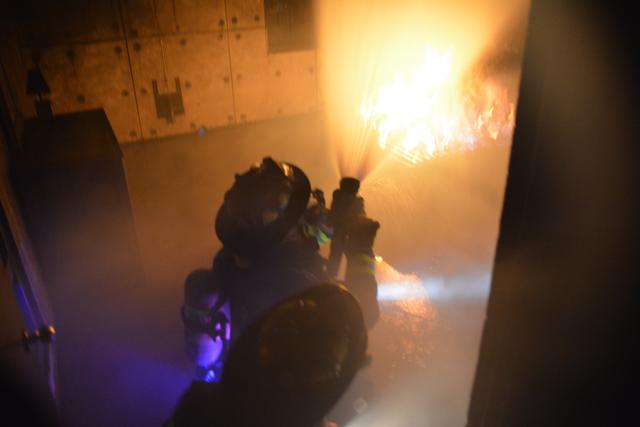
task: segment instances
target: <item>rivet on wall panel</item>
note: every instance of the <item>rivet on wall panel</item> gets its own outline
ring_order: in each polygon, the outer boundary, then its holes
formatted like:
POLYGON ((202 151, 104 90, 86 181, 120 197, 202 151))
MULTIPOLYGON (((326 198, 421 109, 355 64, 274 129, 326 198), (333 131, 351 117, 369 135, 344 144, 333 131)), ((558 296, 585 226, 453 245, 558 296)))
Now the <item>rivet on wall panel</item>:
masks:
POLYGON ((115 46, 114 51, 117 55, 121 55, 123 50, 121 46, 115 46))
POLYGON ((135 130, 131 130, 129 133, 130 137, 135 137, 133 138, 137 137, 137 132, 135 130))
POLYGON ((224 76, 223 80, 225 83, 229 83, 229 79, 230 80, 228 76, 224 76))
POLYGON ((185 88, 189 89, 190 87, 191 89, 191 83, 188 81, 186 81, 185 84, 185 88))
POLYGON ((255 21, 258 22, 260 21, 260 17, 259 15, 255 15, 254 18, 255 21))
POLYGON ((184 47, 185 45, 186 47, 187 40, 183 38, 183 39, 180 40, 180 45, 184 47))
POLYGON ((147 88, 142 87, 141 89, 140 87, 140 93, 143 95, 145 95, 149 92, 145 89, 147 88))
POLYGON ((240 40, 242 36, 241 33, 237 33, 235 37, 237 39, 235 40, 240 40))
POLYGON ((154 136, 158 133, 157 132, 155 129, 151 128, 150 130, 150 134, 154 136))
POLYGON ((240 117, 241 121, 245 121, 246 119, 246 115, 244 114, 240 114, 240 117))
POLYGON ((70 48, 71 49, 67 49, 65 53, 70 62, 74 62, 74 61, 76 57, 74 50, 70 48))
POLYGON ((133 45, 134 50, 137 52, 139 52, 141 49, 141 44, 137 42, 136 41, 133 45))
POLYGON ((238 73, 236 76, 237 81, 238 80, 241 80, 242 78, 242 74, 238 73))
POLYGON ((278 108, 277 111, 278 114, 283 114, 283 110, 282 108, 278 108))
POLYGON ((233 16, 231 22, 232 20, 232 24, 237 24, 238 19, 236 18, 238 17, 233 16))
POLYGON ((220 19, 218 23, 218 24, 220 27, 224 27, 225 23, 224 19, 220 19))
POLYGON ((281 75, 281 74, 280 70, 276 70, 275 75, 276 77, 280 77, 281 75))
POLYGON ((231 123, 235 121, 235 119, 233 115, 229 115, 228 117, 228 121, 231 123))
POLYGON ((85 96, 83 95, 78 95, 76 98, 79 103, 84 103, 86 100, 85 96))
POLYGON ((137 37, 138 35, 138 31, 135 29, 131 29, 130 32, 130 36, 133 37, 137 37))
POLYGON ((219 40, 223 40, 224 38, 224 36, 222 32, 218 34, 218 38, 219 40))
POLYGON ((192 122, 190 123, 190 127, 192 130, 196 130, 196 124, 192 122))
POLYGON ((123 97, 125 97, 129 96, 129 91, 125 89, 124 91, 123 89, 121 93, 123 97))
POLYGON ((313 67, 310 67, 309 69, 309 73, 312 74, 314 74, 315 71, 313 67))

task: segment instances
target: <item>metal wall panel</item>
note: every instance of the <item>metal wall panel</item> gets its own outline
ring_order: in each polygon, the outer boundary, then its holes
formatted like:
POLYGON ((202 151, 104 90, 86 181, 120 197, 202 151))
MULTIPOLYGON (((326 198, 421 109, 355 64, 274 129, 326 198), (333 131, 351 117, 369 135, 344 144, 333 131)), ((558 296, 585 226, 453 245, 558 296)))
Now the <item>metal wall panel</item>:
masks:
POLYGON ((131 71, 133 75, 134 83, 134 87, 138 102, 138 111, 142 128, 141 135, 144 138, 152 138, 160 136, 165 136, 175 132, 171 132, 171 127, 156 117, 155 104, 155 100, 152 85, 153 80, 158 81, 161 92, 167 92, 167 87, 164 86, 164 76, 162 64, 162 57, 160 41, 156 38, 146 38, 142 39, 132 39, 128 41, 131 63, 131 71))
POLYGON ((226 0, 227 4, 227 15, 229 28, 235 30, 261 27, 265 27, 264 12, 264 0, 226 0))
MULTIPOLYGON (((14 74, 23 76, 34 62, 40 63, 51 89, 54 114, 104 107, 120 143, 192 132, 202 127, 210 128, 312 111, 318 108, 316 57, 314 51, 298 51, 268 55, 263 0, 97 0, 95 6, 80 0, 38 2, 43 6, 30 15, 22 31, 22 63, 14 74), (176 77, 180 83, 180 95, 176 86, 176 77), (157 97, 152 88, 156 80, 157 97), (126 42, 123 29, 128 29, 126 42)), ((32 98, 20 96, 21 109, 26 116, 33 115, 32 98)), ((22 94, 25 87, 13 84, 13 93, 22 94)), ((32 0, 25 0, 27 10, 32 0)))
POLYGON ((314 7, 314 0, 265 0, 264 4, 268 41, 269 53, 282 52, 288 52, 315 48, 314 7))
POLYGON ((301 51, 269 55, 270 79, 269 83, 273 101, 276 105, 276 114, 281 115, 306 113, 317 110, 317 92, 315 51, 301 51))
POLYGON ((154 13, 154 0, 122 0, 122 16, 128 37, 148 36, 157 35, 159 32, 158 22, 154 13))
POLYGON ((104 108, 113 129, 119 141, 124 142, 138 139, 140 134, 132 83, 124 42, 100 42, 96 43, 61 46, 39 49, 35 52, 28 49, 24 52, 24 63, 30 63, 34 58, 39 60, 40 67, 51 90, 51 99, 54 113, 58 114, 98 108, 104 108))
POLYGON ((94 1, 80 0, 59 0, 53 1, 31 0, 23 0, 14 7, 21 9, 20 24, 22 40, 28 45, 50 45, 62 43, 114 40, 122 36, 117 0, 98 0, 94 1))
POLYGON ((261 120, 273 116, 273 109, 270 103, 269 72, 269 63, 267 57, 266 39, 264 29, 241 31, 229 31, 229 48, 231 59, 231 69, 233 73, 233 83, 236 112, 236 118, 238 122, 261 120))
POLYGON ((158 2, 160 15, 168 18, 168 23, 161 21, 161 28, 163 31, 186 32, 193 32, 214 31, 225 27, 225 9, 224 0, 164 0, 158 2))
POLYGON ((256 29, 230 32, 230 43, 231 65, 234 77, 234 89, 237 118, 240 122, 258 120, 276 117, 281 115, 305 113, 317 110, 317 92, 315 51, 302 51, 267 55, 266 35, 264 29, 256 29))
POLYGON ((269 61, 266 52, 266 38, 264 28, 241 31, 229 31, 231 64, 233 78, 236 113, 236 117, 239 122, 252 121, 269 118, 275 116, 275 109, 271 97, 269 61))
POLYGON ((128 35, 132 37, 138 37, 165 34, 210 32, 226 28, 225 7, 224 0, 125 0, 123 9, 123 13, 128 35))
POLYGON ((142 134, 144 138, 152 138, 196 131, 201 127, 209 128, 223 126, 233 120, 233 103, 228 56, 226 34, 200 34, 168 36, 163 38, 130 39, 131 62, 142 125, 142 134), (185 113, 177 113, 169 120, 159 116, 153 86, 155 79, 159 95, 166 95, 177 92, 176 78, 178 79, 185 113))
POLYGON ((168 39, 167 52, 168 71, 184 79, 182 91, 186 110, 185 117, 189 123, 189 132, 201 126, 208 128, 223 126, 232 121, 234 115, 228 49, 226 33, 212 34, 194 35, 187 38, 173 37, 168 39))

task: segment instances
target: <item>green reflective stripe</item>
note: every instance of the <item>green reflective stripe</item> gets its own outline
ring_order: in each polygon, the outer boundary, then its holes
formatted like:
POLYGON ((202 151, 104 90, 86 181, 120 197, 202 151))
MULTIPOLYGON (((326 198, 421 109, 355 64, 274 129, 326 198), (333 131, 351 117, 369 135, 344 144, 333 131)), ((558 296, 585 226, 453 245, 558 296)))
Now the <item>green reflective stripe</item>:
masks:
POLYGON ((316 237, 320 245, 324 245, 325 244, 331 240, 330 236, 328 236, 325 232, 318 228, 318 233, 316 237))
POLYGON ((323 231, 321 227, 313 226, 309 224, 306 224, 305 231, 307 235, 315 237, 319 245, 323 245, 330 241, 331 237, 323 231))

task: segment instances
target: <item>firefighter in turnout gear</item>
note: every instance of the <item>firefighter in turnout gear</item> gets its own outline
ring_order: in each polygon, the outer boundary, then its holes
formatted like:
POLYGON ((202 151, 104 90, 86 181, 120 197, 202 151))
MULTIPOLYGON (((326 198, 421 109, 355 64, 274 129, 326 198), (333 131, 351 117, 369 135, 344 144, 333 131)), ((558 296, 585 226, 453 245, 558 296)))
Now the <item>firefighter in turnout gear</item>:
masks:
POLYGON ((335 224, 341 236, 340 248, 347 260, 345 280, 347 288, 359 301, 367 328, 371 328, 378 319, 377 288, 374 273, 373 243, 379 224, 366 216, 361 198, 337 197, 330 210, 325 207, 323 193, 319 190, 311 191, 310 182, 302 170, 291 164, 267 157, 247 171, 236 176, 234 184, 227 192, 216 216, 215 227, 216 233, 223 246, 214 258, 212 269, 193 271, 186 281, 182 316, 185 327, 187 354, 196 365, 197 378, 209 382, 216 382, 220 380, 226 355, 246 329, 268 310, 284 299, 296 295, 321 283, 334 282, 335 274, 327 273, 327 261, 319 254, 319 245, 330 240, 335 224))

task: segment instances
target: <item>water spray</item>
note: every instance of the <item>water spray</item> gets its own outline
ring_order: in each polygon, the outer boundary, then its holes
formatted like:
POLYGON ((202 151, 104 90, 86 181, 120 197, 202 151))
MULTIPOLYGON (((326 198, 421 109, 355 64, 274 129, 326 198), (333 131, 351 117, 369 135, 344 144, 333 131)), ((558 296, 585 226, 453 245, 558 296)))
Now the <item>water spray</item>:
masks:
POLYGON ((333 192, 331 207, 329 213, 329 225, 333 227, 334 231, 333 237, 331 241, 330 252, 327 267, 327 272, 331 278, 336 277, 339 271, 342 257, 348 237, 348 225, 349 219, 355 215, 364 214, 364 199, 357 194, 360 188, 360 180, 352 177, 343 177, 340 181, 339 188, 333 192))

